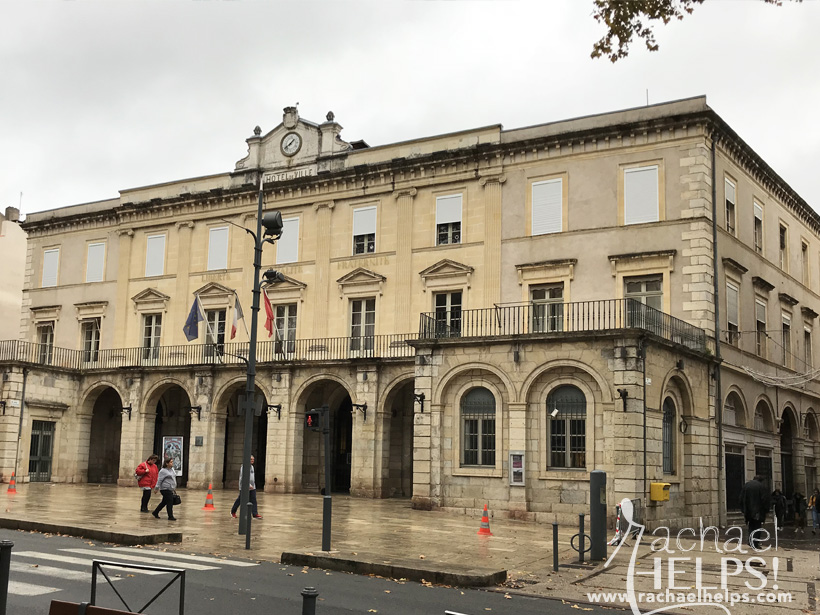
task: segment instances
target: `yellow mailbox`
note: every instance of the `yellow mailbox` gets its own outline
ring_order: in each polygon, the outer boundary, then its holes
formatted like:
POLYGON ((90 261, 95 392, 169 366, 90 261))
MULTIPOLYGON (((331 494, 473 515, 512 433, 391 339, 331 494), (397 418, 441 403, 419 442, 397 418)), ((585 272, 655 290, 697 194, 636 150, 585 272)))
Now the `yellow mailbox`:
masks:
POLYGON ((670 483, 656 482, 650 483, 650 501, 669 501, 669 497, 670 483))

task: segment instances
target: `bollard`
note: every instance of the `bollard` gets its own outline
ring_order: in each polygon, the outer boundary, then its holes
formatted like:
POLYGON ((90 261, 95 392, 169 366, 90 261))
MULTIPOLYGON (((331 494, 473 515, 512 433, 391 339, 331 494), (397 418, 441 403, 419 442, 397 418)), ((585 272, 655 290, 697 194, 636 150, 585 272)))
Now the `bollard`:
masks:
POLYGON ((599 470, 594 470, 590 475, 590 561, 596 561, 605 560, 607 551, 606 544, 606 472, 599 470))
POLYGON ((584 563, 585 540, 584 539, 584 520, 585 516, 582 512, 579 515, 579 563, 584 563))
POLYGON ((553 529, 553 569, 556 573, 559 569, 558 548, 559 543, 558 540, 558 525, 557 521, 552 523, 553 529))
POLYGON ((301 592, 302 597, 303 595, 302 615, 315 615, 316 611, 316 601, 319 593, 314 587, 306 587, 301 592))
POLYGON ((252 513, 253 507, 253 503, 249 501, 247 504, 247 525, 246 538, 245 549, 248 550, 250 549, 251 537, 251 528, 253 515, 252 513))
POLYGON ((0 615, 6 615, 7 600, 10 566, 11 552, 14 542, 7 540, 2 540, 0 543, 0 615))

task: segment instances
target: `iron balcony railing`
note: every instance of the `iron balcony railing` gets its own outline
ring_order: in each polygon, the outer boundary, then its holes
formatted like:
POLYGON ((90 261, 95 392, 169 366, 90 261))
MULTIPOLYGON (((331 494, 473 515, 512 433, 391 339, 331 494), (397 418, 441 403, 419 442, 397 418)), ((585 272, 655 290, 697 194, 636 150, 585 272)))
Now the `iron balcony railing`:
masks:
MULTIPOLYGON (((0 362, 20 362, 76 370, 108 369, 134 367, 177 367, 206 364, 245 364, 250 346, 247 342, 105 349, 91 351, 75 350, 16 340, 0 341, 0 362)), ((413 358, 415 351, 406 341, 419 337, 415 334, 395 334, 358 337, 347 337, 264 341, 257 344, 256 360, 258 364, 297 361, 321 361, 344 360, 359 358, 413 358)))
POLYGON ((559 334, 579 332, 599 332, 626 329, 642 329, 669 341, 681 344, 691 349, 703 352, 707 350, 708 339, 705 331, 686 322, 645 305, 634 299, 612 299, 570 303, 529 303, 500 305, 492 308, 469 310, 441 310, 421 314, 419 339, 491 337, 542 334, 559 334))

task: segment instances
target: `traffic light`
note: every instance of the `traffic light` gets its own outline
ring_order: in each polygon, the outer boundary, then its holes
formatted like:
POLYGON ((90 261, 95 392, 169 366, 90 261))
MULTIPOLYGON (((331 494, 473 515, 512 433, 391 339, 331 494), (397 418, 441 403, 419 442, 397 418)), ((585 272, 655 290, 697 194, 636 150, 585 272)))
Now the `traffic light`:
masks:
POLYGON ((321 427, 321 415, 322 413, 318 410, 310 410, 305 413, 305 428, 310 429, 314 431, 318 431, 321 427))

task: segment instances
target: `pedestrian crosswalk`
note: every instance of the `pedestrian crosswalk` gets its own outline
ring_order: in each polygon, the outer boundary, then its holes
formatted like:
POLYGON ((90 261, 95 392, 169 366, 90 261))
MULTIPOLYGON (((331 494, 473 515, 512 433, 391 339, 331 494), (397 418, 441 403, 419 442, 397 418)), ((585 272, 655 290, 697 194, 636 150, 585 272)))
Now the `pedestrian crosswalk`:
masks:
MULTIPOLYGON (((9 594, 23 596, 37 596, 62 591, 66 581, 87 583, 90 588, 92 561, 102 561, 205 572, 217 570, 227 567, 246 567, 259 566, 254 562, 223 559, 218 557, 127 547, 103 547, 99 548, 61 548, 54 552, 36 551, 13 551, 10 571, 9 594)), ((162 575, 162 571, 113 567, 106 570, 112 582, 121 581, 131 576, 162 575)))

